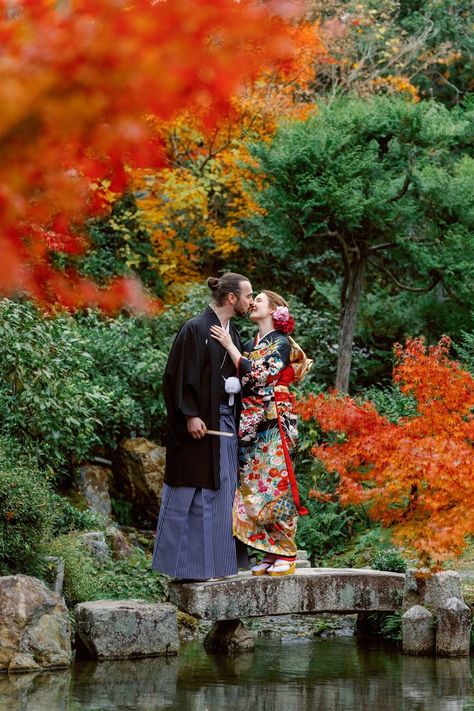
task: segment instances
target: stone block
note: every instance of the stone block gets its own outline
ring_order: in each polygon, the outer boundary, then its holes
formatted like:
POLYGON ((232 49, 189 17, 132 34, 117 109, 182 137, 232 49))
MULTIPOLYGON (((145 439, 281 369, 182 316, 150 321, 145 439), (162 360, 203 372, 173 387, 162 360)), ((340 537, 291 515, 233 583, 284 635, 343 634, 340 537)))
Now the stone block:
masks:
POLYGON ((84 650, 94 657, 102 659, 174 655, 178 652, 179 644, 176 609, 173 605, 165 603, 149 603, 139 600, 100 600, 76 605, 76 637, 78 649, 84 650))
POLYGON ((447 599, 445 604, 438 609, 437 614, 436 647, 436 654, 442 656, 448 656, 452 657, 469 656, 470 642, 471 613, 468 606, 461 600, 455 597, 447 599))
POLYGON ((420 571, 411 569, 407 571, 405 578, 405 586, 403 598, 403 609, 404 611, 415 605, 425 606, 435 612, 437 609, 445 604, 450 597, 456 597, 463 601, 460 576, 456 571, 444 571, 432 574, 427 571, 420 571))
POLYGON ((67 608, 62 596, 48 589, 43 582, 33 577, 22 575, 0 577, 0 671, 19 672, 67 667, 71 664, 70 624, 67 608))
POLYGON ((110 557, 110 551, 105 539, 105 534, 101 531, 92 531, 81 534, 78 538, 88 549, 95 560, 99 563, 105 563, 110 557))
POLYGON ((430 654, 434 651, 435 641, 435 622, 433 614, 425 608, 419 605, 415 605, 405 612, 402 617, 402 641, 404 653, 421 655, 422 654, 430 654))
POLYGON ((126 559, 133 555, 134 549, 121 529, 116 526, 109 526, 106 530, 106 535, 111 547, 113 556, 116 559, 121 560, 126 559))
POLYGON ((255 645, 254 636, 252 632, 239 620, 227 620, 223 621, 216 621, 204 639, 204 648, 209 652, 235 653, 249 651, 253 650, 255 645))

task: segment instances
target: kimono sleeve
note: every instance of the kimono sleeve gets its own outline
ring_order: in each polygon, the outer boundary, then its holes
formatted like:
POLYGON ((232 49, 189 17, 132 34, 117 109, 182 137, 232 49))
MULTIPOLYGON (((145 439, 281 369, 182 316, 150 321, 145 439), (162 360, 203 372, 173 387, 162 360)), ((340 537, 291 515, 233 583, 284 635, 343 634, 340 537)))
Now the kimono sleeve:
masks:
POLYGON ((163 387, 163 392, 166 406, 169 414, 181 415, 186 417, 199 416, 201 409, 200 397, 201 385, 201 365, 203 350, 200 346, 198 331, 188 323, 184 325, 178 334, 172 347, 164 374, 163 387))

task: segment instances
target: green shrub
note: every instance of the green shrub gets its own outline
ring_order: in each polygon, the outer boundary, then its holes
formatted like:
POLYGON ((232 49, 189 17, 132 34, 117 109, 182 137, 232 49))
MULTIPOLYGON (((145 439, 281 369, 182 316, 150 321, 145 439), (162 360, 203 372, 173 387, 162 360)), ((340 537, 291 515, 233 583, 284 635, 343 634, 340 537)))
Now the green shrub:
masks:
POLYGON ((164 600, 167 577, 156 573, 151 570, 151 557, 139 548, 135 546, 133 556, 124 560, 110 561, 99 568, 97 581, 101 599, 118 599, 137 598, 151 601, 164 600))
POLYGON ((294 461, 298 482, 298 487, 302 503, 309 511, 309 515, 298 519, 296 539, 298 547, 307 550, 312 558, 320 561, 330 558, 346 549, 352 537, 362 529, 366 528, 368 523, 364 508, 352 506, 343 507, 336 501, 321 501, 309 497, 309 491, 315 488, 324 493, 334 494, 337 484, 337 476, 328 474, 323 465, 312 457, 309 453, 310 448, 318 436, 314 423, 308 422, 300 422, 300 441, 298 451, 294 461))
POLYGON ((372 567, 376 570, 404 573, 407 568, 407 563, 400 552, 394 548, 388 548, 388 549, 377 551, 373 557, 372 563, 372 567))
POLYGON ((41 574, 44 564, 41 557, 44 552, 44 545, 52 535, 55 513, 53 503, 53 493, 49 483, 19 451, 3 437, 0 441, 0 575, 23 573, 35 575, 41 574))
MULTIPOLYGON (((474 374, 474 332, 464 332, 460 343, 455 345, 455 349, 458 355, 462 360, 465 366, 474 374)), ((474 312, 471 317, 474 321, 474 312)))
POLYGON ((53 318, 44 318, 33 305, 18 303, 5 299, 0 302, 0 337, 2 344, 0 355, 0 415, 3 432, 19 439, 26 448, 34 453, 40 467, 50 467, 57 471, 66 471, 68 466, 87 458, 95 445, 100 443, 99 435, 101 423, 97 416, 111 402, 111 394, 101 390, 93 380, 94 364, 72 317, 63 314, 53 318))
POLYGON ((367 615, 365 623, 365 631, 372 635, 376 635, 394 642, 402 642, 402 614, 400 610, 392 613, 380 612, 367 615))
POLYGON ((64 560, 64 580, 63 595, 69 608, 78 603, 101 598, 97 575, 97 568, 86 546, 79 538, 77 533, 58 536, 55 540, 50 542, 47 549, 47 554, 64 560))
POLYGON ((101 527, 101 522, 97 515, 87 509, 82 511, 72 504, 69 499, 56 493, 52 493, 52 503, 55 508, 55 514, 53 524, 53 535, 59 535, 74 531, 92 530, 101 527))
POLYGON ((391 385, 382 389, 374 387, 367 389, 360 393, 360 397, 366 400, 370 400, 380 414, 384 416, 390 421, 395 423, 403 417, 414 417, 417 413, 417 403, 414 397, 402 393, 398 387, 391 385))
POLYGON ((164 422, 165 412, 161 394, 162 375, 169 347, 180 320, 168 312, 161 317, 147 319, 122 315, 115 319, 103 317, 93 312, 73 316, 62 313, 53 318, 45 318, 33 305, 4 299, 0 303, 0 336, 3 342, 0 357, 0 420, 3 432, 19 441, 24 450, 32 453, 41 469, 49 468, 68 477, 74 467, 104 447, 114 449, 121 437, 135 435, 159 437, 164 422))
POLYGON ((158 267, 158 261, 150 237, 141 220, 134 196, 129 193, 124 195, 112 205, 110 213, 105 216, 90 219, 87 226, 90 242, 89 248, 85 254, 73 257, 60 252, 54 255, 57 265, 62 268, 73 266, 81 273, 100 284, 105 284, 115 277, 122 276, 138 275, 143 284, 154 294, 163 296, 164 286, 158 267))
POLYGON ((155 438, 159 436, 165 419, 165 409, 161 393, 163 373, 171 336, 161 318, 145 318, 121 316, 114 319, 101 316, 94 311, 77 316, 77 328, 94 365, 91 381, 108 398, 98 402, 97 416, 101 423, 100 438, 101 445, 113 449, 122 437, 134 435, 155 438))

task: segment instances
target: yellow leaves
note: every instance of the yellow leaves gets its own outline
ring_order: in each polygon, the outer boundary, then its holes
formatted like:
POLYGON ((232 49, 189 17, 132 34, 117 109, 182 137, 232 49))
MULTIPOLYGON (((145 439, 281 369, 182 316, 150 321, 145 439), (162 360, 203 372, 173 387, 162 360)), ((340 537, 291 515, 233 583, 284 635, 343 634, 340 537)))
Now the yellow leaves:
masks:
POLYGON ((388 75, 388 76, 377 78, 372 81, 372 86, 374 91, 377 92, 381 90, 390 94, 404 94, 413 101, 418 103, 419 99, 418 90, 410 81, 407 77, 392 75, 388 75))

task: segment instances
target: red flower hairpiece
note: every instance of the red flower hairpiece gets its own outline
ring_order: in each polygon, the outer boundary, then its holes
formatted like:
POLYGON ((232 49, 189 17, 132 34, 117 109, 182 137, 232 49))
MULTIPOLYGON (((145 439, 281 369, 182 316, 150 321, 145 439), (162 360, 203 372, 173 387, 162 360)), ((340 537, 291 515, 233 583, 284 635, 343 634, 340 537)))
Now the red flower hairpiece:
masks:
POLYGON ((294 320, 287 307, 280 306, 275 309, 272 315, 273 323, 276 329, 287 335, 292 333, 294 329, 295 325, 294 320))

